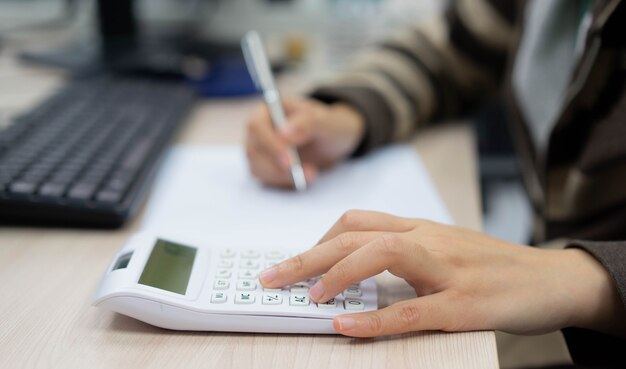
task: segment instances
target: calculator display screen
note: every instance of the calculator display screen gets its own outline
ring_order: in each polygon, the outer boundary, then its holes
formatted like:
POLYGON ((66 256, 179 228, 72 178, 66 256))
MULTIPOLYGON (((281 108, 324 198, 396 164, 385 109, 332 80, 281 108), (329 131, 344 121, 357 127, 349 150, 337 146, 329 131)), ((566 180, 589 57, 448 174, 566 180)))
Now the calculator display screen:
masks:
POLYGON ((190 247, 159 239, 154 246, 150 256, 139 279, 139 284, 145 285, 165 290, 184 295, 187 288, 196 254, 196 248, 190 247))

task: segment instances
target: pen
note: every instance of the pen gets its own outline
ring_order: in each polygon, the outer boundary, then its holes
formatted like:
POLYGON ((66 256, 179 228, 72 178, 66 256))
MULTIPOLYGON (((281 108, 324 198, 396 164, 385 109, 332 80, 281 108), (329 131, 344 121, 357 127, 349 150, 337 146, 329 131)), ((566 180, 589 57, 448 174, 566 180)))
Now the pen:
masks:
MULTIPOLYGON (((250 31, 241 39, 242 49, 248 70, 258 90, 262 91, 264 100, 268 108, 272 122, 275 128, 280 129, 284 127, 287 123, 286 116, 280 98, 259 33, 255 31, 250 31)), ((294 186, 297 191, 303 191, 307 189, 307 185, 299 155, 296 148, 292 146, 289 149, 290 171, 294 186)))

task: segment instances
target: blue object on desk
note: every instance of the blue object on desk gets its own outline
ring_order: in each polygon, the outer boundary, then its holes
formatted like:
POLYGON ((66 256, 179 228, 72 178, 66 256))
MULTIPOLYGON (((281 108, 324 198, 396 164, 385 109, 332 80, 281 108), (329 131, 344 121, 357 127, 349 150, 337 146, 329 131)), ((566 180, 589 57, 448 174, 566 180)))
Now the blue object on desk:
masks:
POLYGON ((208 66, 205 73, 198 77, 190 78, 191 84, 201 96, 212 97, 221 97, 244 96, 258 93, 248 71, 244 60, 239 56, 231 56, 218 57, 212 60, 208 66))

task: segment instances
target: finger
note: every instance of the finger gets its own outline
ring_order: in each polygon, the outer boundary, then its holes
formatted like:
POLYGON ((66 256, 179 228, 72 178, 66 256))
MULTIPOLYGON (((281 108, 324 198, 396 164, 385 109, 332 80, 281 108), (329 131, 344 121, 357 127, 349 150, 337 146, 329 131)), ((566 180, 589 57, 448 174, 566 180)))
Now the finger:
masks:
MULTIPOLYGON (((294 188, 293 179, 290 170, 276 164, 276 162, 269 157, 268 154, 253 147, 251 143, 246 145, 246 152, 251 173, 262 182, 268 185, 287 188, 294 188)), ((318 176, 319 172, 318 168, 314 164, 304 163, 302 165, 306 182, 309 185, 313 183, 318 176)))
POLYGON ((312 277, 317 276, 327 271, 339 261, 363 245, 367 244, 381 235, 379 232, 347 232, 330 241, 284 261, 264 271, 260 275, 260 280, 263 286, 268 288, 281 287, 293 283, 302 281, 312 277))
POLYGON ((447 330, 451 327, 460 327, 457 321, 463 318, 462 314, 456 313, 457 307, 453 299, 444 292, 416 298, 399 302, 380 310, 368 312, 342 315, 335 317, 333 324, 336 331, 343 335, 355 337, 370 337, 400 334, 417 331, 430 330, 447 330))
POLYGON ((247 152, 249 167, 253 176, 257 178, 262 182, 269 185, 283 187, 288 187, 293 186, 291 176, 289 170, 278 165, 268 154, 253 147, 247 147, 246 153, 247 152))
POLYGON ((392 266, 399 264, 404 257, 404 252, 407 242, 401 235, 395 234, 383 234, 346 256, 329 269, 326 273, 309 291, 310 297, 314 302, 322 302, 327 301, 336 296, 347 287, 353 284, 380 273, 392 266))
POLYGON ((370 231, 393 232, 405 232, 414 228, 417 221, 415 219, 403 218, 380 212, 357 210, 349 210, 341 216, 341 217, 322 238, 317 244, 320 244, 329 240, 344 232, 357 231, 370 231))
POLYGON ((267 108, 263 107, 255 112, 247 127, 247 139, 250 145, 254 147, 257 151, 266 153, 278 165, 288 170, 290 164, 290 160, 288 146, 280 137, 273 126, 267 108))

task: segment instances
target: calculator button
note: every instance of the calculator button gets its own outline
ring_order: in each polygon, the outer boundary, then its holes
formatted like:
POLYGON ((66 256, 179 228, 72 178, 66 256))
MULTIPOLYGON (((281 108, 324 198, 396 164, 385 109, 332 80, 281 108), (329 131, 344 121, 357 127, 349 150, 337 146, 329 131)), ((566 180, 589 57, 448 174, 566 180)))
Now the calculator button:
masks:
POLYGON ((238 272, 238 277, 241 279, 256 279, 258 276, 258 272, 254 270, 247 269, 243 269, 238 272))
POLYGON ((362 296, 362 290, 358 287, 350 287, 344 291, 343 295, 347 298, 357 298, 362 296))
POLYGON ((333 308, 337 306, 337 302, 335 298, 333 298, 328 301, 324 303, 319 303, 316 305, 320 308, 333 308))
POLYGON ((255 302, 255 295, 254 295, 250 293, 237 293, 235 299, 235 303, 238 304, 251 304, 255 302))
POLYGON ((230 249, 225 249, 221 251, 220 256, 224 258, 234 258, 236 255, 236 251, 233 249, 232 249, 228 248, 230 249))
POLYGON ((280 289, 264 288, 263 290, 264 292, 273 293, 277 293, 283 291, 280 289))
POLYGON ((266 269, 271 267, 277 264, 277 262, 271 261, 269 263, 268 261, 265 265, 265 267, 266 269))
POLYGON ((240 268, 251 269, 258 269, 260 266, 259 262, 249 259, 246 260, 241 262, 240 264, 240 268))
POLYGON ((234 264, 233 260, 225 259, 220 259, 218 262, 218 268, 231 268, 235 265, 234 264))
POLYGON ((304 293, 304 294, 308 293, 309 289, 309 285, 305 283, 299 283, 291 286, 289 290, 290 290, 291 293, 304 293))
POLYGON ((215 276, 219 278, 229 278, 232 276, 232 272, 230 270, 226 269, 219 269, 217 270, 216 271, 215 276))
POLYGON ((225 303, 227 300, 227 295, 223 292, 213 292, 211 298, 211 303, 225 303))
POLYGON ((246 250, 242 252, 241 256, 242 258, 251 259, 256 259, 260 257, 261 255, 258 251, 254 250, 246 250))
POLYGON ((251 280, 239 280, 237 283, 237 290, 242 291, 251 291, 255 290, 257 285, 255 281, 251 280))
POLYGON ((267 305, 278 305, 282 304, 283 299, 282 295, 278 294, 263 294, 262 304, 267 305))
POLYGON ((344 308, 347 310, 363 310, 364 308, 364 304, 361 300, 353 299, 346 299, 344 302, 344 308))
POLYGON ((229 280, 225 279, 216 279, 214 282, 213 288, 217 290, 224 290, 229 288, 230 284, 229 280))
POLYGON ((290 305, 293 306, 308 306, 309 304, 309 297, 303 294, 291 294, 290 297, 290 305))
POLYGON ((286 255, 282 252, 278 251, 269 251, 265 253, 265 258, 271 260, 279 260, 284 259, 286 255))

